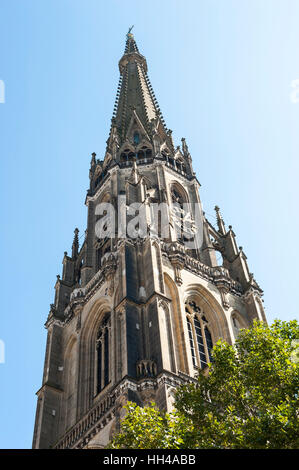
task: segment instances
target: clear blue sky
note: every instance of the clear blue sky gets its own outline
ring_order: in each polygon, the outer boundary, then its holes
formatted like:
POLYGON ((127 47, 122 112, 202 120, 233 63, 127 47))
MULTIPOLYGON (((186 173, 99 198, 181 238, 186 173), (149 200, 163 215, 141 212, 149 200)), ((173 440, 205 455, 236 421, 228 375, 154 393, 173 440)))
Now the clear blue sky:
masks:
POLYGON ((94 151, 102 159, 108 133, 119 75, 117 63, 123 52, 127 28, 135 23, 134 34, 141 52, 147 57, 150 78, 168 127, 172 129, 178 145, 182 136, 186 137, 201 186, 201 196, 205 210, 213 223, 215 203, 219 205, 227 225, 231 224, 248 258, 249 267, 264 290, 266 311, 270 322, 277 317, 286 320, 298 317, 296 294, 298 287, 298 197, 299 103, 293 103, 290 98, 292 80, 299 79, 299 2, 295 0, 135 0, 0 0, 0 78, 5 84, 6 103, 0 105, 1 205, 1 266, 2 304, 0 322, 0 337, 6 345, 6 363, 0 365, 0 448, 25 448, 31 446, 36 400, 35 393, 41 385, 46 335, 43 326, 53 299, 56 274, 61 272, 63 252, 70 249, 74 228, 78 226, 83 234, 86 223, 85 195, 88 184, 90 153, 94 151))

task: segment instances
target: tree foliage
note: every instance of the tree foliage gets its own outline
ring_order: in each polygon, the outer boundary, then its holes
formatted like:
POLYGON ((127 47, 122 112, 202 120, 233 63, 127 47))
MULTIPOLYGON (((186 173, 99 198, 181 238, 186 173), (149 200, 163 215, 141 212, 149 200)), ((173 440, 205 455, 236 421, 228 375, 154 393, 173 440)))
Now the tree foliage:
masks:
POLYGON ((114 439, 108 447, 114 449, 126 448, 137 449, 169 449, 167 448, 178 449, 183 448, 184 441, 183 441, 185 420, 180 414, 160 412, 154 403, 143 408, 129 401, 125 407, 127 413, 121 424, 121 431, 114 439))
POLYGON ((143 408, 131 403, 127 404, 127 414, 122 422, 121 430, 109 446, 113 448, 135 448, 140 449, 161 448, 165 449, 194 448, 299 448, 298 401, 299 368, 298 362, 299 325, 297 321, 284 322, 276 320, 270 328, 264 323, 256 321, 251 329, 242 329, 233 347, 221 339, 214 347, 212 355, 213 359, 208 370, 200 371, 196 382, 182 386, 177 390, 175 404, 176 411, 172 413, 161 412, 153 405, 143 408))

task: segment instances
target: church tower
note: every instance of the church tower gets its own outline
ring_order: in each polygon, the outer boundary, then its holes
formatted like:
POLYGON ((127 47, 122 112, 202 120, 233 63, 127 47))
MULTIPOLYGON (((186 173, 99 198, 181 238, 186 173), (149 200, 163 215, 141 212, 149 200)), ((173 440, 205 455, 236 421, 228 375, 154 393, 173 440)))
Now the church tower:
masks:
POLYGON ((178 147, 174 145, 171 130, 167 129, 147 74, 147 61, 139 51, 133 35, 130 31, 126 39, 125 51, 119 62, 120 77, 107 147, 102 161, 92 154, 89 173, 90 183, 85 202, 88 210, 87 227, 83 244, 79 246, 79 229, 75 229, 71 253, 64 252, 62 274, 55 283, 55 297, 45 325, 48 333, 42 386, 37 393, 38 398, 33 443, 33 448, 100 448, 106 446, 114 432, 118 430, 123 413, 123 406, 128 400, 144 405, 154 400, 160 408, 170 410, 173 404, 173 393, 176 387, 193 379, 199 369, 207 367, 212 346, 220 337, 233 344, 240 328, 249 327, 255 318, 266 321, 261 298, 262 291, 248 269, 247 258, 242 248, 238 246, 231 226, 226 227, 219 208, 215 206, 217 226, 212 226, 202 210, 199 192, 200 186, 192 167, 192 160, 185 138, 178 147))

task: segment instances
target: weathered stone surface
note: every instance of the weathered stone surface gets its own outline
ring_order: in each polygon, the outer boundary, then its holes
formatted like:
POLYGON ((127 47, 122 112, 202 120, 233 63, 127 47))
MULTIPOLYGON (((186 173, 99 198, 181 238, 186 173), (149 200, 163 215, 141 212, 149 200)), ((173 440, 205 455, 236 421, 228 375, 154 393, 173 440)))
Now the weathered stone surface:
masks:
POLYGON ((247 260, 243 250, 238 248, 231 226, 227 231, 219 209, 216 209, 217 229, 210 224, 201 210, 198 182, 193 172, 191 157, 185 139, 182 140, 182 150, 174 147, 171 131, 166 129, 147 76, 146 59, 140 55, 134 39, 131 33, 127 39, 125 56, 120 61, 121 76, 113 119, 104 160, 100 161, 92 154, 90 173, 90 187, 85 201, 88 208, 87 230, 80 248, 77 229, 72 246, 72 257, 64 253, 62 278, 58 277, 55 286, 55 298, 46 323, 48 337, 42 387, 37 393, 38 399, 33 444, 33 448, 103 448, 119 428, 124 412, 122 407, 128 399, 143 405, 155 400, 159 407, 170 410, 173 405, 173 391, 179 384, 193 380, 198 368, 204 367, 209 360, 211 345, 221 337, 233 344, 239 328, 249 327, 255 317, 266 321, 261 299, 262 292, 248 269, 247 260), (110 202, 116 209, 119 195, 124 197, 120 212, 135 201, 146 206, 145 220, 147 232, 144 238, 117 237, 98 239, 96 235, 96 225, 99 218, 95 209, 100 202, 110 202), (202 231, 202 244, 188 250, 173 228, 177 221, 172 210, 174 202, 189 204, 193 211, 199 206, 202 231), (150 232, 149 204, 154 202, 168 204, 172 219, 168 239, 150 232), (218 266, 216 253, 222 253, 223 264, 218 266))

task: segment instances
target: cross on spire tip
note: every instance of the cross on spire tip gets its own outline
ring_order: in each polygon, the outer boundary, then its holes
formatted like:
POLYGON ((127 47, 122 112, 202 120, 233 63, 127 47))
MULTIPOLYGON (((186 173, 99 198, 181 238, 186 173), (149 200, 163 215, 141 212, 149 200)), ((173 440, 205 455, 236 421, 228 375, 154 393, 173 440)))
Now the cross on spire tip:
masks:
POLYGON ((134 27, 134 26, 133 24, 130 28, 129 26, 128 32, 126 36, 129 40, 129 38, 134 38, 133 34, 131 32, 134 27))

